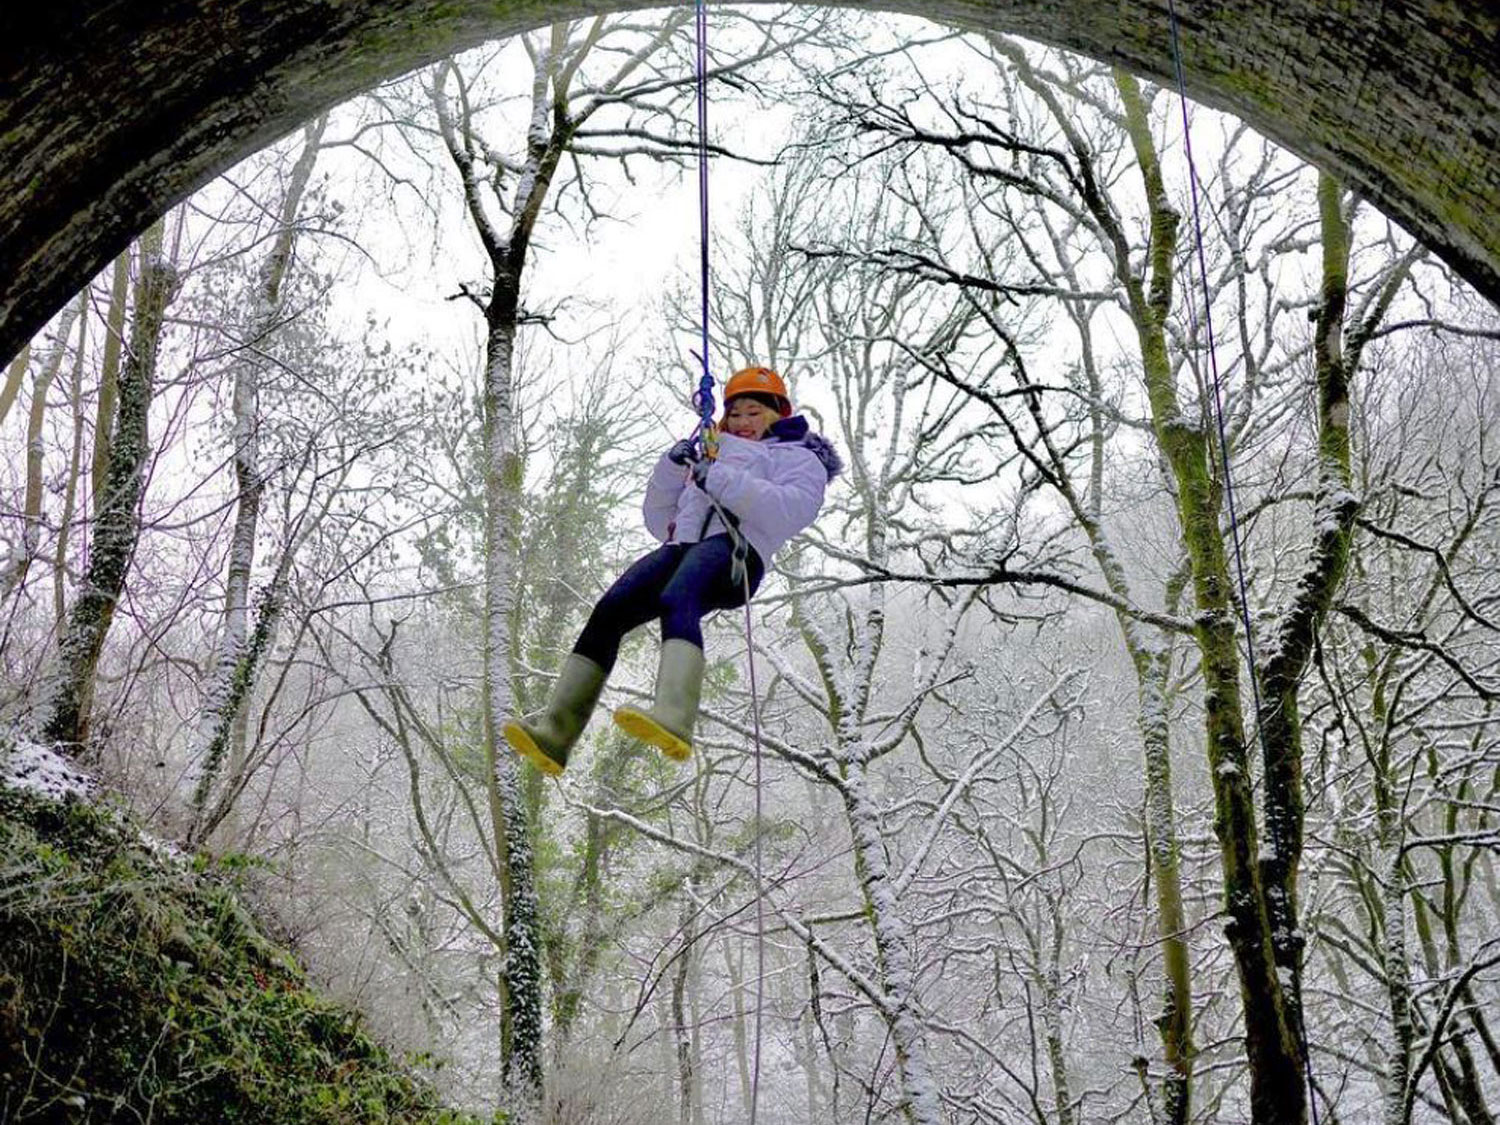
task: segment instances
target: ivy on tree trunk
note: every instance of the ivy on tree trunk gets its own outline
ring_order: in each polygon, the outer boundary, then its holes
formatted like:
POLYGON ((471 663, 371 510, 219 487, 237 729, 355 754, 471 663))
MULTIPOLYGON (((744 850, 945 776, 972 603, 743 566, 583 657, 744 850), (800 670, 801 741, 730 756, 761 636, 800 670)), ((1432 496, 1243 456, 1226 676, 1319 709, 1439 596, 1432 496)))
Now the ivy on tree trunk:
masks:
POLYGON ((140 268, 129 355, 120 378, 119 397, 103 498, 93 535, 89 565, 69 616, 40 726, 43 738, 76 749, 87 740, 98 662, 140 535, 140 507, 150 450, 148 419, 153 392, 158 350, 164 316, 178 284, 176 267, 163 256, 163 224, 157 223, 140 242, 140 268))
MULTIPOLYGON (((1117 70, 1116 81, 1125 110, 1126 127, 1142 173, 1150 216, 1150 249, 1147 278, 1135 276, 1118 222, 1102 201, 1091 207, 1118 244, 1114 257, 1118 279, 1125 289, 1139 344, 1153 429, 1173 481, 1197 614, 1194 629, 1204 679, 1206 744, 1215 801, 1215 830, 1220 846, 1228 920, 1226 930, 1240 980, 1250 1074, 1252 1118, 1256 1125, 1295 1125, 1306 1119, 1303 1066, 1296 1029, 1274 953, 1271 917, 1259 862, 1258 832, 1243 720, 1236 627, 1227 554, 1220 522, 1222 491, 1211 470, 1211 442, 1202 421, 1189 418, 1181 409, 1167 346, 1166 325, 1172 297, 1179 217, 1168 200, 1142 91, 1135 79, 1117 70)), ((1098 191, 1089 177, 1083 178, 1086 197, 1098 191)))

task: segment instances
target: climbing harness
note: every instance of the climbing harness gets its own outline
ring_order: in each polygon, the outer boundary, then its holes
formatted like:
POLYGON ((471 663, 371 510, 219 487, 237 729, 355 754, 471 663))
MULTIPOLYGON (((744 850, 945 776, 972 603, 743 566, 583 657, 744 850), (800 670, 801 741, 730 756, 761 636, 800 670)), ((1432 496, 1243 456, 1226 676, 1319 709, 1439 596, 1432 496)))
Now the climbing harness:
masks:
MULTIPOLYGON (((1179 23, 1174 0, 1168 0, 1171 48, 1180 107, 1193 217, 1195 256, 1204 304, 1204 325, 1208 346, 1212 400, 1217 430, 1219 455, 1234 558, 1241 622, 1244 632, 1247 663, 1253 701, 1257 735, 1264 751, 1264 732, 1261 724, 1262 706, 1259 675, 1252 632, 1240 530, 1231 470, 1229 447, 1222 396, 1222 382, 1217 360, 1199 195, 1199 184, 1191 143, 1191 132, 1180 47, 1179 23)), ((1296 1010, 1298 1048, 1302 1058, 1313 1124, 1318 1125, 1320 1117, 1302 1001, 1301 965, 1299 956, 1292 965, 1293 985, 1297 995, 1296 1010)), ((1190 321, 1196 326, 1196 308, 1190 283, 1186 288, 1190 321)))
MULTIPOLYGON (((756 1125, 762 1049, 762 1017, 764 994, 764 946, 765 936, 762 885, 762 755, 748 566, 748 544, 734 515, 726 511, 704 488, 704 492, 729 534, 734 548, 731 578, 744 592, 746 646, 754 737, 754 865, 756 904, 756 983, 753 1062, 751 1082, 750 1125, 756 1125)), ((707 121, 707 10, 705 0, 695 0, 697 120, 699 177, 701 320, 701 376, 692 401, 700 416, 694 437, 699 441, 704 459, 712 462, 718 458, 720 437, 714 419, 714 384, 709 365, 710 254, 709 243, 709 201, 707 121)))
POLYGON ((716 515, 726 529, 732 543, 731 564, 731 583, 736 586, 748 581, 748 566, 749 542, 741 530, 739 517, 722 506, 706 489, 702 489, 711 507, 711 511, 706 515, 699 536, 700 540, 706 536, 709 526, 716 515))

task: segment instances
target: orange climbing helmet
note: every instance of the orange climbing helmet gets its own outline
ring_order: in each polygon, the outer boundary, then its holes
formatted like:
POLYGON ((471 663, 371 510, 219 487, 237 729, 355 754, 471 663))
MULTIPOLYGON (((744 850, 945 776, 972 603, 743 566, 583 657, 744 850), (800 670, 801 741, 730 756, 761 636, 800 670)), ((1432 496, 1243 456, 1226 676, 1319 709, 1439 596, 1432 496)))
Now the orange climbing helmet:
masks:
POLYGON ((730 401, 737 396, 749 394, 768 396, 775 399, 777 408, 783 418, 791 416, 793 407, 783 380, 775 371, 763 366, 750 366, 737 371, 728 381, 724 388, 723 397, 726 413, 730 401))

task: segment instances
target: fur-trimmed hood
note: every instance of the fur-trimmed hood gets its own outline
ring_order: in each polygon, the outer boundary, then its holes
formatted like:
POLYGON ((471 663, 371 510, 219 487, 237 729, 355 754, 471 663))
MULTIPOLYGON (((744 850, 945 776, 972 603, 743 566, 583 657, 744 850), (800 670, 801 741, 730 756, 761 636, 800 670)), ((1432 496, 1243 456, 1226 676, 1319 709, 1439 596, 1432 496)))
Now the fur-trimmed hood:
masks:
POLYGON ((768 436, 782 442, 801 444, 814 453, 822 464, 830 482, 843 471, 844 465, 833 443, 823 435, 812 431, 806 419, 800 415, 794 415, 774 422, 768 432, 768 436))

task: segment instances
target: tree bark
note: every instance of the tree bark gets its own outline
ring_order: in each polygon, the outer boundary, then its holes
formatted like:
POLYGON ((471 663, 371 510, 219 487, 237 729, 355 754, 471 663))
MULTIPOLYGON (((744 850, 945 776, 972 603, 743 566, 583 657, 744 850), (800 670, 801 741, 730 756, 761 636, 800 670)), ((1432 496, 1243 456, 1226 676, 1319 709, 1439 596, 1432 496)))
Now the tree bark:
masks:
POLYGON ((248 778, 248 767, 242 756, 234 759, 234 766, 211 804, 212 785, 226 757, 230 755, 239 726, 234 717, 246 714, 246 702, 254 686, 255 678, 274 637, 284 608, 293 547, 288 543, 272 579, 261 595, 255 625, 238 660, 232 669, 217 711, 211 714, 210 739, 202 749, 202 768, 192 796, 194 818, 186 837, 191 845, 198 846, 205 842, 231 814, 248 778))
POLYGON ((680 908, 679 929, 681 944, 672 986, 671 1007, 679 1092, 679 1125, 693 1125, 698 1118, 698 1083, 694 1068, 693 1034, 688 1011, 688 993, 697 937, 696 926, 696 904, 689 894, 683 898, 680 908))
POLYGON ((112 275, 110 301, 106 318, 105 335, 94 429, 94 442, 91 460, 91 491, 95 519, 102 510, 106 489, 106 480, 111 457, 111 441, 119 394, 119 377, 126 326, 130 273, 130 251, 126 250, 115 259, 112 275))
POLYGON ((500 974, 502 1078, 517 1117, 529 1122, 539 1108, 543 1081, 542 962, 543 930, 534 870, 534 851, 518 762, 500 735, 514 708, 511 673, 515 652, 514 621, 524 463, 517 444, 514 411, 515 352, 521 315, 522 280, 535 228, 559 163, 575 129, 566 110, 566 89, 554 87, 567 43, 567 25, 549 28, 547 46, 537 54, 532 86, 532 113, 524 160, 508 210, 511 223, 503 232, 492 219, 484 196, 487 179, 478 171, 474 128, 465 96, 455 116, 443 86, 451 79, 463 80, 451 63, 438 69, 432 92, 441 136, 461 179, 466 205, 492 268, 491 295, 485 305, 486 351, 483 379, 485 484, 485 630, 483 684, 485 755, 490 786, 488 797, 500 877, 504 919, 503 965, 500 974))
POLYGON ((61 512, 59 516, 57 540, 53 560, 54 590, 54 629, 58 642, 62 638, 66 622, 66 597, 68 549, 76 510, 82 464, 84 422, 82 386, 86 360, 87 306, 81 301, 78 346, 74 362, 69 392, 72 438, 61 512))
MULTIPOLYGON (((1116 80, 1125 110, 1126 124, 1142 173, 1150 215, 1150 251, 1147 281, 1133 275, 1122 231, 1102 201, 1090 207, 1118 242, 1114 257, 1117 276, 1126 291, 1139 342, 1153 429, 1173 479, 1197 612, 1194 631, 1204 676, 1206 744, 1215 799, 1215 831, 1219 842, 1229 920, 1226 931, 1238 970, 1250 1068, 1252 1117, 1256 1125, 1301 1125, 1307 1113, 1299 1040, 1276 963, 1267 898, 1258 863, 1258 835, 1241 706, 1237 636, 1225 542, 1219 522, 1222 495, 1211 470, 1210 445, 1203 424, 1182 414, 1166 342, 1166 323, 1171 304, 1179 218, 1166 196, 1143 95, 1135 79, 1117 70, 1116 80)), ((1086 180, 1086 195, 1098 191, 1086 180)))
MULTIPOLYGON (((827 717, 838 748, 841 778, 839 789, 851 835, 855 871, 886 998, 881 1014, 889 1031, 902 1081, 901 1114, 914 1125, 935 1125, 944 1118, 929 1066, 917 1012, 911 936, 894 893, 889 861, 880 829, 880 810, 865 788, 869 747, 865 737, 865 721, 875 681, 875 665, 884 640, 886 588, 878 584, 870 589, 866 604, 850 618, 851 665, 842 675, 834 672, 831 653, 798 604, 794 603, 794 620, 821 674, 827 705, 827 717)), ((869 561, 877 567, 886 564, 889 553, 880 482, 866 481, 865 545, 869 561)), ((905 383, 897 391, 897 413, 905 383)))
POLYGON ((31 345, 29 341, 12 360, 7 370, 4 382, 0 387, 0 426, 4 422, 20 393, 31 358, 31 345))
POLYGON ((854 762, 845 769, 843 794, 852 837, 856 876, 873 939, 882 982, 890 1002, 886 1017, 902 1081, 904 1118, 915 1125, 939 1125, 944 1119, 938 1094, 922 1042, 922 1031, 916 1008, 915 969, 911 959, 912 935, 901 916, 892 888, 889 864, 878 828, 879 811, 867 796, 863 763, 854 762))
MULTIPOLYGON (((587 813, 583 853, 563 915, 545 944, 551 984, 553 1044, 555 1053, 567 1047, 584 1004, 586 989, 607 946, 607 936, 603 924, 605 905, 603 890, 604 871, 609 862, 612 839, 618 829, 605 823, 595 812, 587 813), (582 929, 569 955, 565 950, 566 937, 563 930, 568 918, 582 915, 582 929)), ((611 738, 604 759, 597 766, 595 793, 590 803, 594 808, 618 805, 621 782, 634 753, 624 738, 611 738)))
POLYGON ((1336 180, 1321 174, 1318 191, 1323 251, 1321 296, 1314 342, 1318 438, 1318 468, 1312 548, 1279 625, 1262 672, 1260 724, 1265 784, 1264 814, 1267 840, 1261 855, 1262 881, 1268 896, 1276 961, 1290 985, 1286 996, 1298 1028, 1303 1026, 1299 982, 1304 941, 1298 924, 1297 885, 1303 842, 1302 751, 1299 691, 1327 610, 1347 570, 1353 525, 1358 503, 1352 491, 1349 384, 1352 373, 1342 345, 1348 293, 1349 225, 1342 209, 1342 192, 1336 180))
POLYGON ((511 714, 510 664, 517 526, 522 481, 520 456, 516 447, 511 392, 515 326, 492 321, 485 373, 485 492, 486 617, 483 684, 486 761, 491 819, 500 871, 505 945, 500 976, 502 1078, 520 1120, 530 1120, 539 1104, 543 1079, 541 997, 542 982, 540 913, 534 877, 534 857, 522 799, 517 759, 504 743, 500 730, 511 714))
POLYGON ((163 230, 160 221, 143 236, 140 245, 141 261, 130 353, 120 380, 120 398, 102 507, 93 532, 89 565, 70 613, 40 726, 41 736, 76 753, 87 742, 98 660, 127 577, 140 532, 140 509, 150 451, 148 421, 156 371, 157 354, 165 312, 177 286, 177 269, 163 256, 163 230))
POLYGON ((745 984, 742 969, 744 959, 742 950, 738 964, 735 958, 735 950, 727 940, 721 944, 731 1003, 731 1024, 733 1032, 733 1051, 742 1102, 747 1118, 752 1099, 752 1080, 749 1041, 746 1026, 745 984))
POLYGON ((32 563, 40 551, 43 526, 42 502, 45 461, 44 429, 48 396, 68 352, 68 337, 86 299, 86 292, 77 304, 67 306, 58 325, 56 344, 47 360, 34 374, 27 418, 24 495, 22 517, 22 533, 18 551, 0 582, 0 598, 5 597, 25 583, 32 563))
POLYGON ((1062 972, 1061 959, 1064 942, 1064 922, 1060 902, 1049 892, 1045 897, 1050 910, 1049 933, 1045 935, 1045 955, 1039 946, 1039 984, 1042 995, 1043 1032, 1054 1095, 1054 1119, 1057 1125, 1075 1125, 1076 1117, 1067 1064, 1062 1017, 1062 972))
MULTIPOLYGON (((258 353, 271 333, 283 307, 282 290, 295 251, 298 215, 316 162, 327 119, 326 114, 305 127, 303 148, 294 165, 279 209, 275 239, 261 270, 249 332, 249 346, 235 367, 232 401, 236 508, 225 583, 225 606, 213 678, 205 694, 199 721, 202 743, 197 753, 198 777, 192 799, 194 822, 191 837, 201 840, 205 808, 226 757, 242 763, 246 754, 246 707, 277 617, 282 593, 278 582, 267 594, 252 643, 249 624, 250 586, 264 485, 260 467, 261 387, 265 359, 258 353)), ((281 579, 290 560, 283 559, 281 579)))

